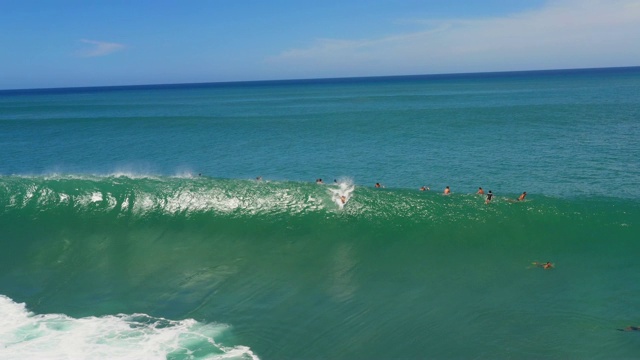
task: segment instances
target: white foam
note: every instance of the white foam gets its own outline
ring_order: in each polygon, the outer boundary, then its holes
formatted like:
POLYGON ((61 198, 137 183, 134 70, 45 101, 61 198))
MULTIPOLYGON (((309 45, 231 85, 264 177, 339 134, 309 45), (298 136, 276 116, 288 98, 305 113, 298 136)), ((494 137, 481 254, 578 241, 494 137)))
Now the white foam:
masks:
POLYGON ((244 185, 256 183, 236 184, 223 181, 212 185, 208 182, 184 182, 170 178, 163 178, 156 181, 141 181, 130 183, 123 181, 98 177, 94 178, 89 175, 77 176, 73 175, 59 178, 98 182, 97 184, 87 183, 61 183, 68 188, 57 189, 58 186, 47 187, 50 184, 38 182, 26 185, 20 189, 24 195, 12 195, 9 201, 9 206, 26 208, 36 197, 40 206, 72 205, 77 211, 110 211, 116 209, 124 213, 139 216, 144 216, 152 212, 160 212, 171 215, 187 215, 206 212, 254 214, 284 212, 292 214, 309 212, 329 208, 335 208, 333 203, 342 208, 341 195, 348 201, 353 191, 353 184, 347 181, 311 190, 318 193, 308 194, 309 188, 296 183, 271 183, 257 188, 244 185), (335 196, 326 197, 326 189, 335 190, 335 196), (106 191, 105 187, 114 188, 116 191, 106 191))
POLYGON ((37 187, 34 185, 30 185, 28 188, 26 193, 24 197, 23 198, 23 202, 22 206, 24 207, 28 204, 31 199, 35 194, 37 190, 37 187))
POLYGON ((153 317, 143 314, 127 315, 123 314, 98 317, 73 318, 63 314, 50 314, 38 315, 28 311, 24 303, 16 303, 4 295, 0 295, 0 359, 164 359, 171 357, 190 359, 194 358, 205 359, 259 359, 247 346, 226 346, 216 343, 215 339, 230 328, 227 324, 206 324, 190 319, 176 321, 153 317))
POLYGON ((128 210, 129 206, 129 197, 126 197, 123 201, 121 205, 121 210, 124 211, 128 210))
POLYGON ((69 195, 64 193, 60 193, 59 195, 58 193, 60 203, 63 203, 68 204, 70 199, 70 197, 69 195))
POLYGON ((179 178, 183 178, 190 179, 195 177, 195 176, 192 170, 187 168, 182 168, 184 169, 179 169, 174 175, 174 177, 179 178))
POLYGON ((91 194, 91 202, 99 202, 103 200, 103 196, 102 193, 98 192, 95 192, 91 194))

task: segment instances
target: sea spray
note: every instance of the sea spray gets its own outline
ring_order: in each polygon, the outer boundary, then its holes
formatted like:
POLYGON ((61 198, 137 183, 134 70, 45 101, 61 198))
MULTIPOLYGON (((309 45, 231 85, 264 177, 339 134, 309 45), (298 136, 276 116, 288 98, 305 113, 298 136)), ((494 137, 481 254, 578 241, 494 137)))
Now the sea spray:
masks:
POLYGON ((355 188, 351 179, 341 179, 340 183, 336 180, 334 187, 330 187, 329 190, 331 194, 331 199, 336 205, 339 209, 343 209, 346 204, 350 199, 353 192, 355 188))

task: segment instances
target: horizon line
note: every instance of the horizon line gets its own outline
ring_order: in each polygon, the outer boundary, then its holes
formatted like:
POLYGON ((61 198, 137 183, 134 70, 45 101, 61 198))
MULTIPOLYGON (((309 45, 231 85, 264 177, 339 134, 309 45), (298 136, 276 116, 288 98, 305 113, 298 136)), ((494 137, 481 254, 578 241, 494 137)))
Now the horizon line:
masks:
POLYGON ((75 90, 82 91, 104 89, 120 90, 129 89, 143 89, 157 87, 202 87, 216 85, 240 85, 279 84, 309 82, 343 82, 369 80, 376 80, 410 78, 436 78, 479 75, 481 76, 494 75, 506 75, 510 74, 515 75, 529 73, 544 73, 548 74, 562 72, 580 72, 598 70, 628 70, 636 68, 640 68, 640 65, 633 65, 629 66, 596 67, 580 68, 539 69, 535 70, 516 70, 494 71, 438 73, 426 74, 382 75, 339 77, 303 78, 260 80, 213 81, 201 82, 132 84, 116 85, 100 85, 57 87, 27 88, 0 89, 0 95, 3 93, 10 93, 27 92, 29 93, 61 90, 75 90))

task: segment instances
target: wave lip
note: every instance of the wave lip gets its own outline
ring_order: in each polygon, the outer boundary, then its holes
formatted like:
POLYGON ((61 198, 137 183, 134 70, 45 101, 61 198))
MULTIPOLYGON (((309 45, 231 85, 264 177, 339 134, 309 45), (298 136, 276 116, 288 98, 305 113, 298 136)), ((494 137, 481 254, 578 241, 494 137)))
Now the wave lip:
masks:
POLYGON ((76 319, 63 314, 46 314, 38 315, 28 311, 24 303, 17 303, 4 295, 0 295, 0 345, 0 358, 97 359, 259 359, 248 346, 225 346, 216 342, 215 338, 221 337, 230 328, 226 324, 206 324, 190 319, 178 321, 152 317, 145 314, 122 314, 97 317, 89 317, 76 319))
POLYGON ((79 214, 112 213, 142 217, 154 215, 191 215, 199 213, 234 214, 244 214, 248 215, 284 213, 297 214, 318 211, 327 207, 334 208, 330 195, 324 188, 308 184, 288 182, 259 182, 248 180, 230 180, 199 177, 182 177, 132 178, 123 176, 113 177, 80 176, 24 177, 0 177, 0 203, 5 213, 13 211, 30 212, 34 214, 42 212, 63 211, 79 214))

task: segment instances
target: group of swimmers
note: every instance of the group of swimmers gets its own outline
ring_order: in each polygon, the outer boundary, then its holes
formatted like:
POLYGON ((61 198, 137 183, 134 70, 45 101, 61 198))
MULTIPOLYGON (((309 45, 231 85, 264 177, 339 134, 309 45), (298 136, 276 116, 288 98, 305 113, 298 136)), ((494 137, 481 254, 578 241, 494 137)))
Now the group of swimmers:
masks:
MULTIPOLYGON (((481 195, 486 195, 485 204, 489 204, 491 201, 494 195, 490 189, 486 194, 482 187, 479 187, 478 191, 475 193, 481 195)), ((527 194, 525 190, 515 201, 524 201, 527 194)), ((444 195, 451 195, 451 190, 449 186, 446 186, 443 192, 444 195)), ((430 188, 426 186, 422 186, 419 191, 430 191, 430 188)), ((324 184, 322 177, 315 180, 317 184, 324 184)), ((375 188, 383 188, 385 187, 378 182, 375 183, 375 188)), ((346 197, 342 196, 341 200, 343 204, 346 203, 346 197)), ((334 179, 334 183, 337 183, 337 180, 334 179)), ((261 180, 261 177, 259 177, 258 180, 261 180)))
MULTIPOLYGON (((479 187, 478 191, 475 193, 480 195, 486 195, 486 196, 485 203, 486 204, 490 203, 494 195, 490 189, 486 194, 483 188, 479 187)), ((518 201, 524 201, 525 198, 527 194, 526 190, 515 200, 518 201)), ((446 186, 443 192, 444 195, 449 195, 451 194, 451 190, 449 186, 446 186)), ((431 189, 430 188, 426 186, 422 186, 419 191, 428 191, 431 189)), ((376 183, 376 187, 379 187, 379 183, 376 183)))
MULTIPOLYGON (((487 204, 492 200, 493 194, 491 190, 490 189, 486 195, 485 205, 486 204, 487 204)), ((524 201, 525 198, 527 194, 527 192, 525 191, 515 200, 518 201, 524 201)), ((478 192, 477 190, 476 194, 485 195, 485 193, 482 187, 479 187, 478 192)))
MULTIPOLYGON (((485 203, 486 204, 490 203, 494 195, 490 189, 486 194, 485 193, 483 187, 479 187, 478 191, 475 193, 481 195, 486 195, 485 203)), ((527 192, 525 190, 515 201, 524 201, 526 196, 527 196, 527 192)), ((451 195, 451 190, 449 186, 446 186, 443 192, 444 195, 451 195)), ((426 186, 422 186, 419 191, 430 191, 430 188, 426 186)), ((383 188, 385 187, 378 182, 376 182, 374 186, 376 188, 383 188)), ((324 184, 323 179, 319 178, 315 180, 317 184, 324 184)), ((334 179, 334 183, 337 183, 337 180, 334 179)), ((346 200, 343 200, 344 204, 346 200)))

